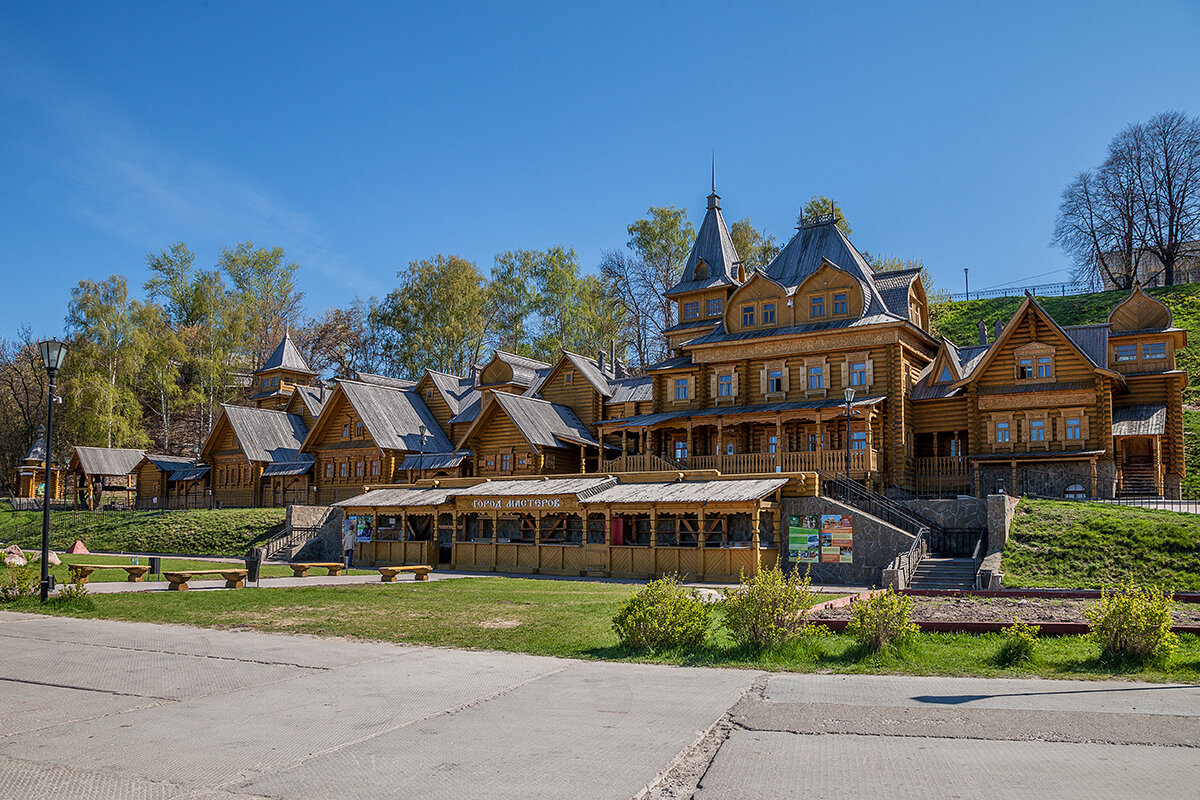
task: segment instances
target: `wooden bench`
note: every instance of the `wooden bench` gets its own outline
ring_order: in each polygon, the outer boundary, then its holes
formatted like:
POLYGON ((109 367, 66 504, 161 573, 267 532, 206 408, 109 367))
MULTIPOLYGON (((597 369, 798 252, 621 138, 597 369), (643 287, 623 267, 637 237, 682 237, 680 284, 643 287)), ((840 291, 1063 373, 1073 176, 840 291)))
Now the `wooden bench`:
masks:
POLYGON ((346 568, 343 562, 309 562, 307 563, 290 563, 289 565, 293 571, 295 577, 301 578, 306 577, 310 569, 319 568, 324 568, 328 570, 328 575, 337 576, 346 568))
POLYGON ((144 577, 150 570, 150 566, 138 565, 100 564, 68 564, 72 582, 86 584, 91 573, 96 570, 121 569, 127 571, 127 582, 144 582, 144 577))
POLYGON ((168 590, 188 590, 188 581, 194 577, 204 575, 220 575, 226 580, 226 588, 240 588, 244 586, 244 582, 248 573, 245 568, 233 568, 229 569, 213 569, 164 572, 164 576, 170 583, 168 590))
POLYGON ((414 580, 421 581, 427 581, 429 574, 434 569, 430 566, 421 565, 417 566, 391 566, 377 567, 381 574, 381 582, 395 582, 399 573, 406 572, 410 572, 414 573, 414 580))

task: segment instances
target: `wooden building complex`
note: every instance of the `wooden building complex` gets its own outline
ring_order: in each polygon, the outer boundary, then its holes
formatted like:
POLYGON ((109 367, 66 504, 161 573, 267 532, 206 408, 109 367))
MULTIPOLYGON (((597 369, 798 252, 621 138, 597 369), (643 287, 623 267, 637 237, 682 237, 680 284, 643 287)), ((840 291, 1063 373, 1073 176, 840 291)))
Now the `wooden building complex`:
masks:
POLYGON ((23 457, 15 472, 13 484, 15 488, 15 497, 21 499, 38 499, 47 498, 51 501, 61 501, 66 495, 63 466, 51 462, 50 486, 46 487, 46 460, 47 454, 44 425, 38 425, 35 440, 23 457))
POLYGON ((457 569, 552 574, 642 577, 674 571, 715 580, 728 580, 743 572, 751 574, 778 561, 781 497, 816 494, 815 476, 774 474, 730 479, 708 472, 498 479, 471 478, 422 481, 414 485, 370 490, 361 496, 338 503, 359 532, 356 561, 367 565, 412 563, 445 564, 457 569))

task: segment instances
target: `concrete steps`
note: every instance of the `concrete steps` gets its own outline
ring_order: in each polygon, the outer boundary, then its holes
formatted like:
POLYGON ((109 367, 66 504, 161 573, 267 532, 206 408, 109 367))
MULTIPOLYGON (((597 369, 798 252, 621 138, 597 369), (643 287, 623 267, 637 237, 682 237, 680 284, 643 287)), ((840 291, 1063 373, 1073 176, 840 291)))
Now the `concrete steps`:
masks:
POLYGON ((936 557, 927 557, 920 562, 909 584, 910 589, 974 589, 976 585, 976 572, 974 560, 970 558, 936 557))

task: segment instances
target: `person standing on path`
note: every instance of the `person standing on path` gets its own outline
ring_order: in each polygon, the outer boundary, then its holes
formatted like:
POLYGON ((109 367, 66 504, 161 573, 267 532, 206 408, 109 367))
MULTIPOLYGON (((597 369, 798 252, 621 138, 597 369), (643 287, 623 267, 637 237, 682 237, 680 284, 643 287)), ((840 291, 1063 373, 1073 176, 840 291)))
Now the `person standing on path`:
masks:
POLYGON ((348 522, 343 525, 343 544, 345 565, 347 569, 351 568, 356 540, 356 530, 354 525, 348 522))

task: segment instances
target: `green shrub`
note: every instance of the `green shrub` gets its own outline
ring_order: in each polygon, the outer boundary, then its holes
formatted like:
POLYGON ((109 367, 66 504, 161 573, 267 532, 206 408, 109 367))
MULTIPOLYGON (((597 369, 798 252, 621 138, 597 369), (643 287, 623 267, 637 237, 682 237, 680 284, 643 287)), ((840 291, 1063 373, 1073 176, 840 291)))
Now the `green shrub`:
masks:
POLYGON ((38 593, 40 586, 40 573, 35 571, 32 565, 27 564, 22 566, 10 566, 5 570, 3 582, 0 582, 0 601, 9 602, 33 596, 38 593))
POLYGON ((852 604, 852 617, 846 629, 862 646, 871 651, 877 651, 886 647, 898 648, 912 640, 920 630, 911 620, 912 600, 889 589, 864 600, 858 600, 852 604))
POLYGON ((58 594, 58 598, 65 601, 74 601, 88 596, 88 589, 86 584, 82 582, 64 583, 59 590, 58 594))
POLYGON ((804 635, 808 629, 806 617, 814 598, 810 588, 810 577, 807 572, 802 576, 795 572, 785 576, 777 565, 761 571, 749 581, 742 572, 739 587, 727 591, 724 599, 725 623, 735 643, 757 649, 776 649, 804 635))
POLYGON ((1019 618, 1015 618, 1012 624, 1004 630, 1004 640, 996 656, 996 662, 1002 666, 1011 666, 1031 661, 1035 651, 1040 630, 1039 626, 1022 623, 1019 618))
POLYGON ((1165 660, 1175 648, 1176 638, 1170 629, 1172 625, 1171 610, 1175 603, 1170 594, 1152 586, 1143 588, 1136 587, 1131 578, 1113 592, 1103 588, 1100 601, 1084 612, 1091 624, 1091 638, 1100 646, 1102 658, 1125 658, 1140 662, 1165 660))
POLYGON ((623 646, 637 650, 661 651, 700 646, 704 641, 711 623, 711 608, 693 591, 682 586, 677 575, 669 575, 649 583, 639 591, 635 591, 621 606, 614 618, 612 626, 623 646))

